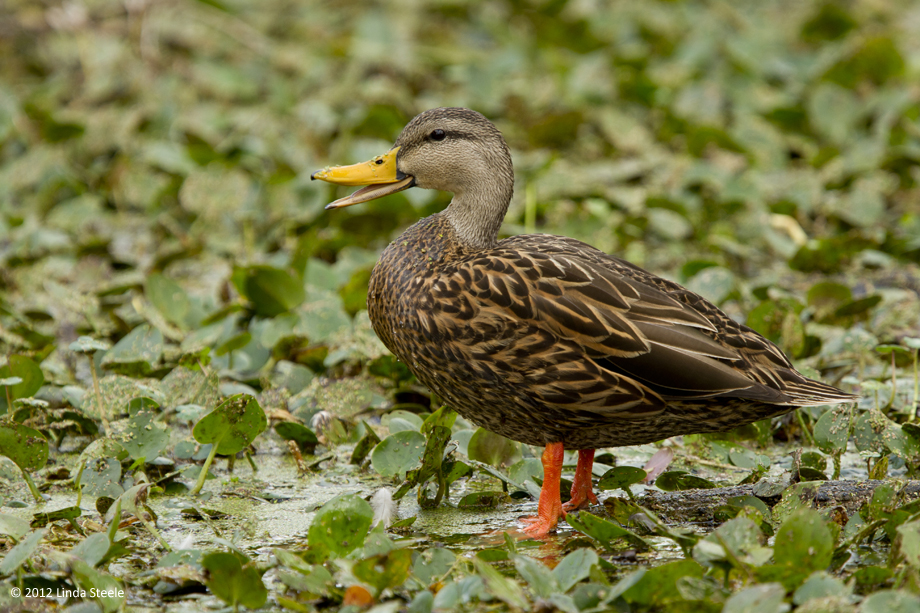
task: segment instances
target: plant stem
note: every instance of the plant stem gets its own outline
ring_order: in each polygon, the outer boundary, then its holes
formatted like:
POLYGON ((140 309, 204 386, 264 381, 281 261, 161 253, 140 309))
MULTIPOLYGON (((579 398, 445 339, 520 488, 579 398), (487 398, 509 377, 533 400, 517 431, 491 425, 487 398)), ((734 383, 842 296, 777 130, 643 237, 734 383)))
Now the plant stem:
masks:
POLYGON ((910 421, 913 421, 917 416, 917 409, 920 408, 920 398, 917 397, 920 395, 920 371, 918 371, 918 363, 920 363, 920 348, 914 351, 913 359, 914 357, 914 392, 913 399, 914 407, 911 413, 910 421))
POLYGON ((894 406, 897 390, 896 366, 895 359, 895 353, 893 350, 891 353, 891 364, 892 370, 891 374, 892 384, 891 406, 894 406))
POLYGON ((139 514, 137 517, 148 531, 157 539, 162 547, 168 552, 173 552, 172 548, 159 533, 154 524, 139 514))
POLYGON ((82 499, 82 489, 81 484, 82 474, 85 467, 85 462, 81 462, 79 468, 78 474, 74 480, 74 484, 77 491, 77 500, 75 506, 79 507, 81 503, 82 499))
POLYGON ((810 446, 817 447, 817 444, 813 436, 811 431, 805 423, 801 410, 795 411, 800 425, 805 435, 808 440, 810 446))
POLYGON ((252 469, 253 473, 257 473, 258 469, 250 451, 246 450, 244 453, 245 457, 252 469))
POLYGON ((209 468, 217 454, 217 449, 219 441, 212 443, 212 448, 201 469, 198 480, 190 493, 193 495, 199 495, 207 476, 209 468))
POLYGON ((95 354, 90 354, 89 356, 91 373, 92 375, 94 390, 97 407, 101 419, 106 432, 107 433, 111 432, 107 418, 104 413, 101 390, 97 369, 95 363, 95 354))
POLYGON ((27 484, 36 502, 42 504, 45 502, 43 498, 36 487, 34 482, 28 472, 19 467, 27 484))

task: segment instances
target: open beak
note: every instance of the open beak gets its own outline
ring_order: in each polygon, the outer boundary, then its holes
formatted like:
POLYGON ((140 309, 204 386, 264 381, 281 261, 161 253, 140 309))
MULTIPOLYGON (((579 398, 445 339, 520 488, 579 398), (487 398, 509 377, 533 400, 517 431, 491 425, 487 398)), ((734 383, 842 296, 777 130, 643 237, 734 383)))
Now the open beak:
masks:
POLYGON ((367 162, 346 166, 329 167, 311 174, 311 179, 317 179, 336 184, 354 186, 365 186, 349 196, 337 200, 327 205, 326 209, 341 208, 383 197, 406 189, 415 185, 415 178, 399 171, 397 167, 397 153, 400 147, 394 147, 390 151, 367 162))

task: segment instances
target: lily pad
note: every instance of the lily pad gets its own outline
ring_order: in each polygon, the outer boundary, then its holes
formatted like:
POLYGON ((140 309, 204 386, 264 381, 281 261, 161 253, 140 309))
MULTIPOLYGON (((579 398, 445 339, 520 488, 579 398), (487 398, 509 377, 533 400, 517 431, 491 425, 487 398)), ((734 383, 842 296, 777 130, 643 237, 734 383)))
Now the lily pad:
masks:
POLYGON ((357 579, 375 588, 378 597, 384 589, 400 587, 408 578, 412 560, 412 552, 407 549, 397 549, 388 553, 372 556, 364 559, 354 565, 352 571, 357 579))
POLYGON ((181 286, 173 280, 159 273, 154 273, 147 277, 145 290, 148 298, 154 306, 167 321, 181 328, 186 328, 190 326, 189 316, 192 310, 192 305, 188 296, 181 286))
POLYGON ((134 398, 128 405, 129 418, 126 428, 117 432, 112 438, 118 441, 134 460, 146 459, 151 460, 159 456, 169 442, 170 435, 167 427, 151 409, 159 408, 159 404, 148 398, 134 398))
POLYGON ((386 478, 404 474, 415 467, 420 463, 426 444, 426 437, 416 430, 406 430, 388 436, 376 446, 371 454, 372 465, 377 472, 386 478))
POLYGON ((590 576, 591 569, 600 562, 597 554, 593 549, 585 548, 579 548, 565 556, 552 571, 552 573, 562 592, 565 593, 572 589, 576 584, 590 576))
POLYGON ((259 265, 244 267, 238 267, 233 270, 233 282, 237 289, 250 303, 254 311, 259 315, 267 317, 273 317, 289 311, 303 303, 306 297, 303 280, 287 271, 269 266, 259 265))
POLYGON ((267 426, 267 419, 264 411, 254 397, 241 393, 228 398, 212 411, 199 420, 193 429, 193 437, 200 443, 212 445, 211 450, 200 471, 198 480, 192 490, 191 494, 197 494, 203 486, 209 467, 217 453, 225 455, 235 454, 248 446, 267 426))
POLYGON ((164 348, 164 339, 161 332, 148 324, 142 324, 132 330, 109 350, 102 359, 101 363, 102 367, 128 376, 144 376, 150 374, 161 359, 164 348))
POLYGON ((640 483, 646 478, 647 474, 645 470, 639 468, 628 466, 617 466, 607 471, 600 479, 597 484, 597 488, 601 490, 608 490, 625 489, 634 484, 640 483))
POLYGON ((815 424, 814 431, 815 441, 820 449, 826 453, 830 453, 845 450, 849 436, 851 408, 843 405, 824 412, 815 424))
POLYGON ((693 489, 709 489, 717 487, 714 483, 706 479, 692 475, 684 471, 667 471, 659 476, 656 481, 656 486, 665 491, 681 491, 693 489))
POLYGON ((222 552, 216 552, 205 555, 201 560, 201 565, 207 573, 206 584, 213 594, 236 609, 240 604, 251 609, 261 608, 267 601, 268 593, 262 580, 262 575, 254 562, 247 560, 241 561, 241 554, 222 552))
POLYGON ((297 422, 283 421, 276 424, 274 428, 276 432, 282 439, 287 440, 294 441, 302 452, 312 454, 319 443, 317 436, 311 429, 297 422))
POLYGON ((114 498, 121 496, 124 492, 120 482, 122 472, 120 463, 114 457, 92 459, 86 465, 80 475, 80 485, 88 496, 98 497, 103 496, 114 498))
POLYGON ((203 444, 216 444, 217 453, 224 455, 234 454, 244 449, 267 427, 267 419, 264 411, 254 397, 246 394, 238 394, 228 398, 212 411, 203 417, 194 427, 193 434, 196 441, 203 444))
POLYGON ((4 514, 0 514, 0 534, 9 536, 18 542, 29 530, 30 526, 27 520, 12 515, 4 514))
POLYGON ((49 445, 44 436, 38 431, 18 423, 7 422, 0 424, 0 454, 9 458, 23 471, 34 472, 45 466, 49 456, 49 445))
POLYGON ((495 467, 512 465, 521 458, 520 445, 514 441, 479 427, 472 436, 467 447, 467 454, 469 458, 495 467))
POLYGON ((111 348, 111 344, 105 341, 98 340, 88 336, 82 336, 69 345, 69 349, 77 353, 82 353, 91 355, 99 351, 106 351, 111 348))
MULTIPOLYGON (((14 400, 33 396, 40 389, 44 382, 44 377, 39 365, 29 357, 15 354, 10 356, 7 364, 0 368, 0 379, 7 379, 18 378, 19 382, 4 384, 8 389, 10 398, 14 400)), ((0 388, 0 411, 9 410, 6 391, 0 388)))
POLYGON ((311 547, 316 549, 322 558, 333 555, 341 557, 363 545, 373 520, 373 510, 369 504, 358 496, 351 494, 337 496, 325 504, 316 512, 308 532, 308 541, 311 547))

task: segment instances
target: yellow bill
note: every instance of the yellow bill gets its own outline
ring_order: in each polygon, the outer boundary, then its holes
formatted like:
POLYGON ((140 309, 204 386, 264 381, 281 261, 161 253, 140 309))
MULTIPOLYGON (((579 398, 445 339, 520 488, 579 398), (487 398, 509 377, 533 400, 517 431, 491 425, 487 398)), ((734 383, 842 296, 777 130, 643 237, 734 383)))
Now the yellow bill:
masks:
POLYGON ((397 154, 400 147, 395 147, 388 152, 369 161, 352 165, 331 167, 313 173, 310 179, 317 179, 336 184, 352 186, 366 186, 348 196, 337 200, 327 205, 326 209, 340 208, 383 197, 406 189, 414 185, 415 178, 399 171, 397 167, 397 154))

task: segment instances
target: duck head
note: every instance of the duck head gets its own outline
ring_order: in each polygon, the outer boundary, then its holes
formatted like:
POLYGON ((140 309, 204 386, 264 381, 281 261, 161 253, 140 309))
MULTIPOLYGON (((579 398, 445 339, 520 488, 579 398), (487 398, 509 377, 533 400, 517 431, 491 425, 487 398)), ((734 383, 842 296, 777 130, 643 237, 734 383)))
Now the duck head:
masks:
POLYGON ((349 166, 330 167, 313 173, 310 177, 341 185, 364 186, 353 194, 330 203, 326 209, 346 207, 392 194, 415 186, 454 193, 454 198, 445 213, 462 241, 480 247, 493 245, 512 196, 514 178, 510 152, 500 132, 480 113, 465 108, 436 108, 419 114, 403 130, 390 151, 369 161, 349 166))

